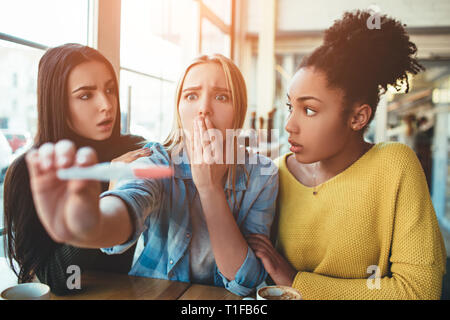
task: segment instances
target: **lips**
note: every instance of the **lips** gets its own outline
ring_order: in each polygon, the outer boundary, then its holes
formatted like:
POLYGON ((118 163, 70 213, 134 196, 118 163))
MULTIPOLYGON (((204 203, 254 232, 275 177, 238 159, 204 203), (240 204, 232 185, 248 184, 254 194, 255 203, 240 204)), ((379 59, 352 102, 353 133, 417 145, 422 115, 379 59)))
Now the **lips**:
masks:
POLYGON ((294 153, 298 153, 302 151, 303 150, 303 146, 295 142, 292 139, 288 139, 288 141, 291 145, 290 151, 294 153))
POLYGON ((114 122, 112 118, 109 118, 102 121, 97 124, 97 127, 100 132, 106 133, 110 133, 113 127, 113 124, 114 122))
POLYGON ((113 120, 112 118, 108 118, 97 124, 97 126, 108 126, 108 125, 112 124, 113 120))

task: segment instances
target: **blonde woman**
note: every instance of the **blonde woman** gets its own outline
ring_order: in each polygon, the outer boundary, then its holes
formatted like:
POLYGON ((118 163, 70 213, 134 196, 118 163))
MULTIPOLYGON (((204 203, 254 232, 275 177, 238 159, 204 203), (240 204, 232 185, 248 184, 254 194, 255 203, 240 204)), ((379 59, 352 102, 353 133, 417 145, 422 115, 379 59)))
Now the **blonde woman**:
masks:
POLYGON ((90 181, 59 181, 55 176, 55 170, 75 165, 84 166, 96 163, 96 153, 89 149, 76 150, 69 142, 63 141, 53 146, 30 152, 27 156, 34 198, 38 214, 51 237, 57 241, 82 247, 101 248, 104 252, 115 254, 124 252, 143 234, 144 248, 129 273, 134 275, 221 286, 238 295, 247 295, 266 278, 266 272, 261 262, 249 247, 245 236, 256 233, 268 236, 273 219, 278 188, 278 174, 275 166, 267 158, 257 155, 245 157, 245 164, 229 163, 240 151, 234 141, 224 141, 227 129, 238 129, 243 126, 247 107, 246 87, 241 73, 232 61, 220 55, 200 57, 190 64, 181 78, 176 93, 176 107, 174 127, 165 144, 150 143, 146 146, 152 149, 152 156, 142 158, 138 163, 168 165, 173 166, 175 176, 160 180, 133 180, 119 181, 115 189, 99 195, 98 183, 90 181), (58 188, 65 190, 62 194, 54 192, 58 188))

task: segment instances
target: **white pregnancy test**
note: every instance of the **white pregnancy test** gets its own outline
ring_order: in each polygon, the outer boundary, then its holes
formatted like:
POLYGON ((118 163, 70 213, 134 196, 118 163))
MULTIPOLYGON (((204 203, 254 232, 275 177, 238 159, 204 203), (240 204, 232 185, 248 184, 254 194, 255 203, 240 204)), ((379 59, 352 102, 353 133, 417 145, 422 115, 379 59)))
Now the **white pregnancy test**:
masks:
POLYGON ((64 169, 58 169, 57 174, 58 178, 62 180, 91 180, 106 181, 124 179, 159 179, 171 176, 173 175, 173 171, 171 167, 165 166, 138 166, 126 163, 118 162, 113 162, 111 163, 107 162, 88 167, 75 167, 64 169))

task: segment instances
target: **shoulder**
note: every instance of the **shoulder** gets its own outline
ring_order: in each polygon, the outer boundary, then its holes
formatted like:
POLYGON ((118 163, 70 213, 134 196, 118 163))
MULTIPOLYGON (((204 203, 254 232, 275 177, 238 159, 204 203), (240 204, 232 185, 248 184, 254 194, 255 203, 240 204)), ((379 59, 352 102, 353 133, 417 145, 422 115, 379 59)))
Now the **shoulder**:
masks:
POLYGON ((246 158, 246 166, 248 171, 250 175, 250 179, 256 179, 260 181, 266 181, 264 182, 271 181, 274 183, 278 180, 278 168, 273 160, 272 160, 266 156, 259 154, 249 154, 246 158))
POLYGON ((397 142, 383 142, 377 144, 372 148, 374 148, 373 153, 376 157, 378 161, 382 161, 391 166, 400 167, 404 168, 414 164, 418 163, 417 157, 414 151, 408 146, 404 144, 397 142))
POLYGON ((152 154, 148 157, 143 157, 135 161, 135 162, 139 161, 140 162, 147 162, 149 161, 155 164, 164 165, 170 165, 172 161, 170 156, 166 148, 161 144, 157 142, 148 142, 143 145, 144 148, 148 148, 152 150, 152 154))
POLYGON ((10 177, 12 179, 7 179, 12 182, 16 182, 16 180, 27 179, 28 179, 28 169, 26 164, 25 157, 26 153, 24 153, 16 158, 16 159, 12 161, 7 170, 6 177, 10 177))
POLYGON ((274 162, 278 168, 279 169, 280 179, 284 179, 284 178, 287 174, 289 175, 291 174, 289 170, 288 163, 288 158, 293 154, 291 153, 287 153, 283 155, 274 160, 274 162))
POLYGON ((274 160, 275 165, 280 169, 278 170, 283 170, 287 168, 287 161, 288 157, 293 153, 287 153, 279 157, 274 160))
POLYGON ((17 201, 21 201, 31 195, 30 180, 28 170, 25 159, 25 154, 22 154, 13 161, 8 168, 6 174, 4 182, 4 202, 5 207, 11 204, 11 202, 17 201))
POLYGON ((144 146, 147 141, 146 139, 141 136, 129 134, 124 134, 126 135, 121 135, 120 140, 121 138, 121 144, 125 145, 128 148, 132 150, 133 149, 139 148, 143 146, 144 146))
POLYGON ((367 170, 372 170, 377 173, 376 176, 388 183, 392 183, 397 180, 400 183, 405 180, 414 180, 421 183, 426 183, 422 166, 415 152, 408 146, 404 144, 396 142, 381 142, 372 147, 364 161, 360 161, 359 168, 363 170, 360 172, 367 172, 367 170))

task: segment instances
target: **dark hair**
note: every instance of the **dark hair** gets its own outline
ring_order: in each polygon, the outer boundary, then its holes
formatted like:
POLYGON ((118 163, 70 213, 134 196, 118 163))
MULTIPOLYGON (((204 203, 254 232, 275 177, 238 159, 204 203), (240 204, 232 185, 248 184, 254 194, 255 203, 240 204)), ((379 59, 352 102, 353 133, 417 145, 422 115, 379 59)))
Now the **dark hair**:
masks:
MULTIPOLYGON (((32 280, 38 268, 44 265, 58 244, 51 240, 41 223, 36 213, 30 188, 29 175, 23 154, 11 164, 7 171, 4 186, 4 225, 6 229, 6 234, 4 246, 9 262, 17 276, 19 283, 28 282, 32 280), (18 262, 20 268, 18 272, 13 264, 14 260, 18 262)), ((38 123, 37 133, 33 144, 36 148, 47 142, 54 142, 73 136, 67 124, 68 110, 67 79, 72 69, 83 62, 98 61, 104 64, 110 71, 117 88, 117 79, 111 63, 98 51, 89 47, 78 44, 67 44, 49 49, 42 57, 39 64, 37 97, 38 123)), ((120 136, 120 107, 117 107, 118 113, 111 137, 120 136)), ((119 106, 119 99, 117 95, 117 102, 119 106)))
MULTIPOLYGON (((110 62, 98 51, 92 48, 78 44, 71 43, 49 49, 43 56, 39 63, 37 96, 38 120, 37 133, 35 137, 35 145, 38 146, 46 142, 56 142, 69 136, 70 130, 67 123, 68 115, 68 106, 67 83, 68 77, 73 68, 84 62, 95 61, 103 63, 109 70, 117 89, 118 83, 114 69, 110 62)), ((112 136, 116 137, 120 135, 120 112, 119 99, 117 95, 117 113, 116 122, 113 129, 112 136)))
POLYGON ((403 25, 399 21, 384 15, 379 16, 380 20, 380 29, 369 29, 367 25, 368 21, 372 16, 371 12, 358 10, 351 12, 345 12, 341 20, 336 20, 332 26, 325 31, 323 44, 302 60, 299 68, 312 67, 325 73, 330 87, 342 89, 344 93, 344 112, 349 112, 354 103, 367 103, 372 109, 372 115, 369 122, 373 119, 380 97, 387 89, 388 85, 392 85, 399 91, 402 82, 406 82, 408 93, 409 87, 407 73, 416 74, 425 68, 417 62, 415 56, 417 49, 416 45, 410 41, 403 25))

